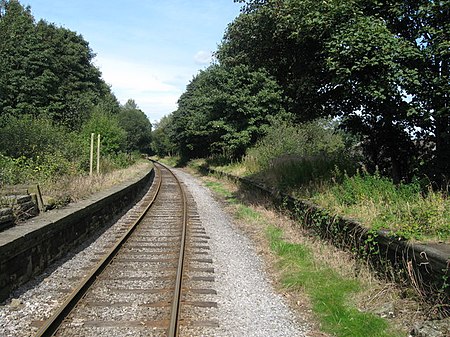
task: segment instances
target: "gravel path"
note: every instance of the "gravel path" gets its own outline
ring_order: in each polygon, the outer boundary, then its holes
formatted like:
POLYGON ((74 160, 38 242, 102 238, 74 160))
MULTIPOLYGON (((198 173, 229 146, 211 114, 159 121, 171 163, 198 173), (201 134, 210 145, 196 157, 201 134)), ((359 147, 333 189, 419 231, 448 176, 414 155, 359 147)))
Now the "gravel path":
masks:
POLYGON ((206 231, 210 237, 211 256, 214 262, 218 308, 218 317, 220 321, 220 327, 214 330, 214 337, 249 336, 256 337, 307 336, 310 327, 298 323, 281 296, 275 293, 263 269, 262 261, 255 251, 250 240, 239 231, 228 214, 223 211, 219 203, 215 201, 210 190, 202 186, 196 178, 180 170, 176 170, 176 173, 186 185, 197 203, 197 209, 206 231))
MULTIPOLYGON (((177 174, 186 185, 196 201, 200 218, 210 238, 211 256, 214 262, 216 298, 218 305, 217 317, 220 321, 220 327, 214 329, 214 337, 250 336, 255 337, 307 336, 310 329, 306 324, 297 322, 294 316, 281 296, 276 293, 263 269, 263 262, 254 249, 250 240, 239 231, 231 218, 221 208, 220 204, 215 201, 210 191, 201 185, 199 180, 180 170, 176 170, 177 174)), ((115 240, 129 214, 127 214, 86 248, 68 258, 63 262, 51 266, 44 274, 17 290, 9 300, 0 306, 0 337, 22 337, 33 336, 41 322, 49 316, 64 300, 73 288, 94 264, 100 253, 115 240)))

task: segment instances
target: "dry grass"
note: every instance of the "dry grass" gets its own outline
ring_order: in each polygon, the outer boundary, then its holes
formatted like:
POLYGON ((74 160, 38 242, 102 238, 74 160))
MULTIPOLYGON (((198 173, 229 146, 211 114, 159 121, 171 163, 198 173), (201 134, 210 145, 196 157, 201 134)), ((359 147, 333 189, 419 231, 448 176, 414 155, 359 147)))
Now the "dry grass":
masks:
POLYGON ((87 198, 97 192, 108 189, 125 181, 133 179, 144 172, 150 170, 153 164, 145 160, 141 160, 135 164, 125 169, 123 169, 104 174, 89 176, 79 176, 75 177, 71 176, 63 177, 55 181, 47 183, 41 187, 44 199, 44 203, 52 207, 58 207, 63 206, 70 202, 76 202, 87 198))

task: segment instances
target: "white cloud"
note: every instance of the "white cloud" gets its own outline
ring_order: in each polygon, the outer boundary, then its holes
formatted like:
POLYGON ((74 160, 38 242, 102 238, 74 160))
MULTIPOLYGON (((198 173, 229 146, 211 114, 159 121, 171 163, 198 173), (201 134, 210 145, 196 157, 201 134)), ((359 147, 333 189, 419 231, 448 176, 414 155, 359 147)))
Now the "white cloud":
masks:
POLYGON ((177 102, 191 76, 191 71, 179 67, 153 66, 128 60, 103 57, 97 57, 95 62, 102 72, 102 76, 106 83, 110 84, 114 93, 120 102, 123 104, 129 99, 134 99, 140 109, 144 111, 152 122, 176 110, 177 106, 177 102))
POLYGON ((114 59, 101 57, 97 57, 97 62, 102 73, 104 80, 115 88, 127 89, 131 89, 139 91, 166 92, 177 90, 177 88, 172 85, 168 84, 158 76, 158 69, 149 66, 144 64, 140 64, 124 60, 114 59))
POLYGON ((201 65, 210 64, 212 60, 212 52, 208 51, 200 50, 195 54, 194 59, 196 63, 201 65))

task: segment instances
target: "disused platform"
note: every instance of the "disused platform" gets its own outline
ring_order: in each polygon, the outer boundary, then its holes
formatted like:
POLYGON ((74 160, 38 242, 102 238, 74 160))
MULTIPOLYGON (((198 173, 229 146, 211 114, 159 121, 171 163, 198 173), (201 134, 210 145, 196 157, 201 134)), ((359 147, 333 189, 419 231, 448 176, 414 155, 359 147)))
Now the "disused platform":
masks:
POLYGON ((112 221, 127 211, 152 183, 155 174, 152 169, 129 181, 125 182, 105 191, 95 194, 89 198, 62 208, 44 213, 17 226, 8 229, 0 233, 0 301, 3 301, 9 297, 11 291, 40 273, 51 263, 62 257, 79 244, 88 239, 90 235, 112 223, 112 221))

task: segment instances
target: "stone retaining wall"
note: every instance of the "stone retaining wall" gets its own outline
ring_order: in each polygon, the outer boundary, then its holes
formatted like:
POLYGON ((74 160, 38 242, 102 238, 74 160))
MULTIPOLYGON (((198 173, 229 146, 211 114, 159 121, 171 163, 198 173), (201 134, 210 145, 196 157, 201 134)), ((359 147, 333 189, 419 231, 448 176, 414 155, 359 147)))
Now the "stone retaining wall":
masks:
POLYGON ((212 169, 206 168, 211 173, 221 175, 259 192, 273 200, 275 205, 289 211, 292 217, 300 223, 303 227, 311 230, 317 235, 338 247, 352 252, 368 261, 376 271, 387 274, 397 281, 409 283, 428 300, 437 304, 450 304, 450 244, 428 244, 414 243, 389 236, 387 232, 369 230, 354 220, 333 215, 308 201, 296 199, 292 197, 267 188, 245 178, 241 178, 212 169))
MULTIPOLYGON (((131 207, 137 199, 141 197, 150 186, 154 178, 154 170, 133 181, 115 187, 108 191, 102 192, 88 199, 75 204, 71 204, 65 208, 45 213, 38 217, 32 219, 19 226, 11 228, 0 233, 0 301, 5 300, 10 295, 11 291, 40 273, 50 264, 63 256, 70 250, 88 239, 94 233, 110 224, 131 207)), ((8 212, 5 216, 9 216, 8 212)))

